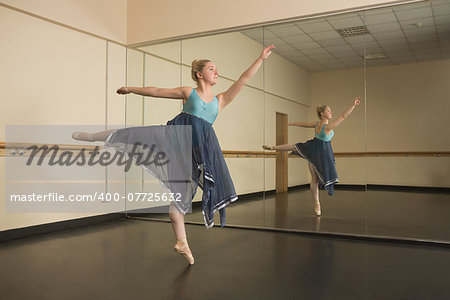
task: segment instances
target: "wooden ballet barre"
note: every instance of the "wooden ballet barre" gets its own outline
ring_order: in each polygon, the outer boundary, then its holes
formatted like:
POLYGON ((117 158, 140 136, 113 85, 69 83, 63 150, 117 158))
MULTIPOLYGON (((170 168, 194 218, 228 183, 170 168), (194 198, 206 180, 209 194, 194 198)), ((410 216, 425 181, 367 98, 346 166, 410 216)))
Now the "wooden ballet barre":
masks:
POLYGON ((400 151, 396 152, 390 151, 392 152, 340 152, 334 153, 336 157, 450 157, 450 151, 400 151))
MULTIPOLYGON (((84 149, 84 151, 93 151, 97 146, 99 150, 103 149, 102 145, 67 145, 24 143, 10 143, 0 142, 0 157, 5 157, 9 151, 9 156, 29 156, 31 151, 26 149, 32 146, 36 146, 39 148, 43 146, 51 147, 54 146, 58 146, 58 155, 65 151, 72 151, 76 152, 84 149)), ((353 157, 450 157, 450 151, 402 151, 394 152, 336 152, 334 156, 340 158, 353 157)), ((275 158, 282 152, 276 151, 249 151, 227 150, 223 150, 222 152, 225 158, 275 158)), ((298 158, 301 156, 290 154, 289 158, 298 158)))
POLYGON ((264 157, 275 158, 280 153, 276 152, 254 151, 247 151, 227 150, 223 150, 222 152, 225 158, 260 158, 264 157))

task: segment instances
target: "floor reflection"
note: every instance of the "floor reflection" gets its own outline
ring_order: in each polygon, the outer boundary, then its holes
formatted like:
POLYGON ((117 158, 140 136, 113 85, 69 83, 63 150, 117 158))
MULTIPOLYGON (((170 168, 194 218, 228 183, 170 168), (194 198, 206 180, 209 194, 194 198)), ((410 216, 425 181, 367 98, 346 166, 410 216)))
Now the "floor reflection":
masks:
POLYGON ((282 193, 278 193, 275 198, 275 217, 274 224, 275 222, 275 227, 280 228, 286 228, 287 224, 288 208, 288 192, 284 192, 282 193))
MULTIPOLYGON (((322 212, 321 217, 317 217, 314 212, 312 198, 308 188, 297 189, 284 193, 268 193, 264 197, 256 196, 251 198, 243 197, 227 207, 227 224, 308 231, 380 236, 446 241, 450 240, 450 195, 448 191, 432 192, 428 190, 422 191, 415 189, 387 189, 351 190, 347 188, 342 189, 338 187, 334 196, 330 197, 324 191, 320 192, 322 212)), ((199 222, 203 220, 200 208, 194 208, 193 213, 186 215, 186 221, 199 222)))
POLYGON ((192 273, 193 267, 189 265, 174 279, 173 286, 174 294, 173 299, 179 300, 181 299, 185 299, 191 296, 192 291, 190 291, 190 284, 192 277, 192 273))

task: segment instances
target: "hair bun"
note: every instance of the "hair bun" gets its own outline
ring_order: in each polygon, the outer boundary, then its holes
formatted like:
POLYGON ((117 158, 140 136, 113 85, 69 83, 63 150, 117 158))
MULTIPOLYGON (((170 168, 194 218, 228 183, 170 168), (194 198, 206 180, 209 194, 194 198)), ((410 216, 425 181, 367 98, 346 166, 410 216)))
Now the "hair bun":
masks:
POLYGON ((197 72, 201 72, 203 68, 207 62, 210 62, 210 60, 204 59, 194 59, 191 64, 191 76, 194 81, 198 83, 197 72))

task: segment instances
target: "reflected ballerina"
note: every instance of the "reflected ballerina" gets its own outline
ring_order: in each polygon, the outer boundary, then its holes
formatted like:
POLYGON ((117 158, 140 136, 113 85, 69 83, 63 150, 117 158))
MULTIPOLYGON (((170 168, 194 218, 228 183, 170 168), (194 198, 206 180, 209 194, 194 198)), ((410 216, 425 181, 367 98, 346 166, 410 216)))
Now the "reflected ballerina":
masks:
POLYGON ((345 110, 336 120, 332 121, 333 113, 330 107, 325 105, 321 105, 316 108, 317 115, 320 121, 316 122, 290 122, 287 126, 295 126, 315 129, 315 137, 305 143, 287 144, 274 146, 264 145, 263 150, 291 151, 300 156, 308 161, 308 165, 311 176, 310 188, 314 202, 314 210, 317 216, 321 216, 321 208, 319 198, 319 188, 324 188, 330 196, 334 194, 334 184, 339 182, 336 171, 334 154, 331 145, 331 141, 334 135, 334 129, 338 126, 353 112, 354 108, 360 104, 360 97, 356 97, 352 105, 345 110))

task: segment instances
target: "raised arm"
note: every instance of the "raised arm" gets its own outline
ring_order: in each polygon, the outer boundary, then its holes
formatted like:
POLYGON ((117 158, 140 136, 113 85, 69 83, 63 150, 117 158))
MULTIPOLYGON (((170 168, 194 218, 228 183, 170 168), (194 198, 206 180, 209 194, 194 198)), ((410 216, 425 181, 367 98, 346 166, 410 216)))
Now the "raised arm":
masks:
POLYGON ((117 93, 122 95, 131 93, 140 95, 145 96, 149 96, 159 98, 185 99, 187 99, 192 88, 188 87, 180 87, 168 89, 169 88, 147 87, 122 87, 117 90, 117 93))
POLYGON ((335 128, 339 125, 351 114, 355 107, 359 105, 360 103, 360 97, 356 97, 353 104, 349 107, 337 118, 333 121, 329 123, 326 127, 326 131, 329 131, 335 128))
POLYGON ((243 86, 247 83, 250 78, 253 77, 258 70, 265 59, 271 54, 271 50, 276 47, 272 45, 267 47, 263 50, 258 58, 240 77, 228 90, 216 96, 219 101, 219 110, 223 109, 227 105, 232 101, 241 90, 243 86))
POLYGON ((317 122, 290 122, 289 121, 288 126, 294 126, 308 128, 314 128, 316 126, 317 122))

